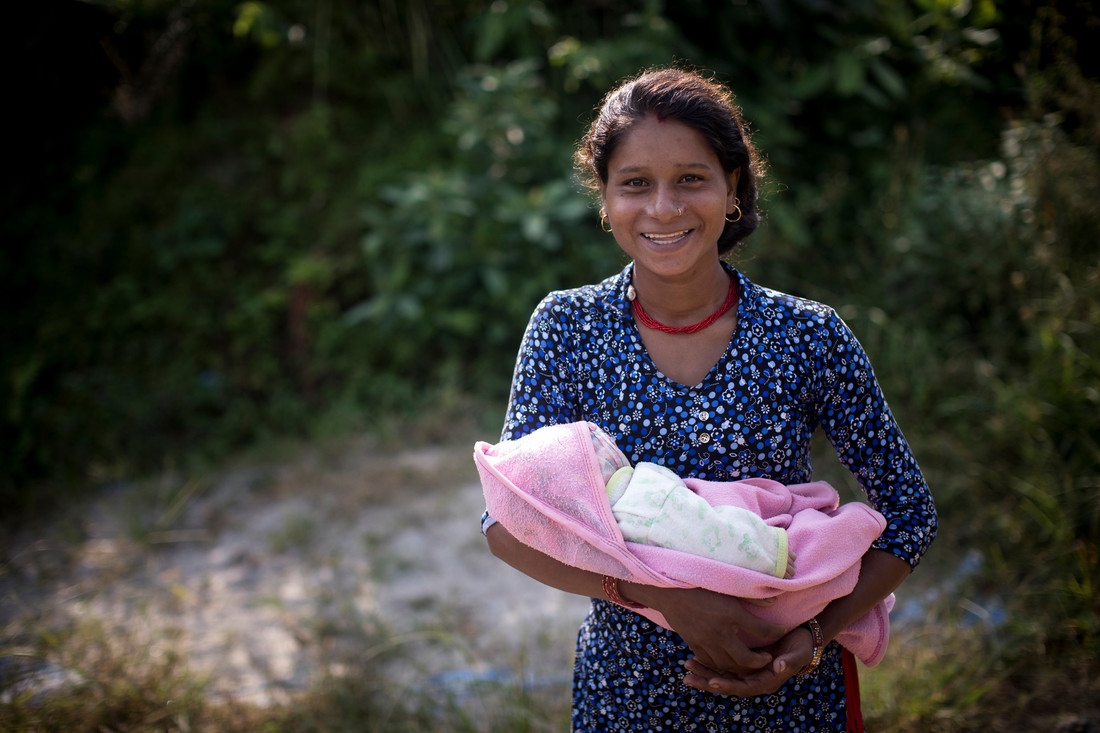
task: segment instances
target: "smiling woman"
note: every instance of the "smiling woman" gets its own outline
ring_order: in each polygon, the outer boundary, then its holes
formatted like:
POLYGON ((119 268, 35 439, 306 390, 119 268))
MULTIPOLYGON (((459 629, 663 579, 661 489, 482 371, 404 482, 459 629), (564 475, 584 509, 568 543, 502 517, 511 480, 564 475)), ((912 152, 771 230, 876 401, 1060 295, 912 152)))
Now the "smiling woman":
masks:
MULTIPOLYGON (((888 527, 862 558, 859 579, 849 593, 791 627, 765 621, 747 607, 762 602, 699 588, 663 588, 590 572, 524 543, 534 529, 513 517, 482 519, 491 552, 523 572, 552 587, 593 598, 591 612, 580 630, 574 674, 573 731, 705 730, 764 731, 861 729, 854 667, 834 639, 882 602, 916 565, 936 532, 936 516, 928 487, 889 409, 861 346, 832 308, 759 287, 720 259, 755 230, 758 163, 730 91, 694 73, 669 68, 643 74, 609 93, 574 158, 601 200, 601 221, 632 262, 618 274, 596 284, 549 294, 532 315, 517 361, 502 439, 515 440, 549 425, 589 420, 611 437, 631 463, 651 462, 686 477, 715 481, 769 479, 789 485, 811 481, 810 438, 820 425, 888 527), (649 608, 665 618, 668 629, 635 612, 649 608)), ((578 488, 566 481, 559 488, 563 504, 573 504, 578 488)))
MULTIPOLYGON (((608 179, 599 183, 603 212, 619 245, 635 262, 635 284, 644 294, 646 285, 660 280, 691 283, 708 274, 717 273, 719 282, 729 281, 720 266, 716 242, 736 204, 736 188, 741 169, 727 173, 701 133, 686 124, 673 120, 661 120, 655 115, 648 115, 633 126, 610 157, 608 179)), ((654 309, 667 308, 673 304, 654 304, 654 309)), ((719 300, 725 293, 725 288, 719 288, 719 300)))

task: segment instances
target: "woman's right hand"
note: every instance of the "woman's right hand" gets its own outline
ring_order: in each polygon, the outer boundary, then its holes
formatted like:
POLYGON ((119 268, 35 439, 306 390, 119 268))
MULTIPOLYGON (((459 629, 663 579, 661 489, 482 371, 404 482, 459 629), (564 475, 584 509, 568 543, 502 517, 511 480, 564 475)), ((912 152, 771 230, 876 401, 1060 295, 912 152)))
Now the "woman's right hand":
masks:
POLYGON ((662 588, 621 581, 619 585, 622 596, 660 612, 673 630, 681 636, 701 664, 719 673, 744 674, 766 667, 772 660, 772 654, 751 649, 739 638, 742 631, 768 642, 781 638, 788 630, 752 613, 745 605, 768 606, 774 599, 753 600, 737 598, 698 588, 684 589, 662 588))

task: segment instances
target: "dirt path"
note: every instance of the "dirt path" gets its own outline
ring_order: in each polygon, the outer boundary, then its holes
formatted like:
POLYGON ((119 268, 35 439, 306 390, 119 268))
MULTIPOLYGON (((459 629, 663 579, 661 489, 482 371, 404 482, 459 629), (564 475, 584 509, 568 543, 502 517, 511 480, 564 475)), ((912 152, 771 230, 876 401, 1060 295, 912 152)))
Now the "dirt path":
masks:
POLYGON ((181 654, 190 670, 209 679, 209 694, 258 705, 276 703, 324 678, 373 660, 386 659, 385 676, 398 687, 455 686, 481 679, 566 680, 576 628, 588 601, 547 589, 492 558, 477 527, 483 503, 467 445, 393 452, 366 438, 287 459, 240 466, 198 483, 165 476, 142 486, 123 486, 107 492, 46 531, 16 538, 0 557, 0 657, 21 654, 36 634, 59 629, 101 627, 109 638, 123 639, 138 657, 181 654))

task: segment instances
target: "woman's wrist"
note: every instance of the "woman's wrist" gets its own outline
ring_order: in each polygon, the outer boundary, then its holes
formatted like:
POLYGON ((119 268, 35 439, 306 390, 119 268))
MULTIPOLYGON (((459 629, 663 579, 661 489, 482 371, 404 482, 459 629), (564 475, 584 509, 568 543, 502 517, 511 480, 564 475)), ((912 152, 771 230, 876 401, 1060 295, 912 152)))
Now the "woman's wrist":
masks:
POLYGON ((872 548, 866 552, 862 560, 860 577, 855 589, 848 595, 832 600, 816 617, 824 637, 826 644, 833 640, 843 631, 896 589, 909 574, 911 570, 907 563, 884 551, 872 548))
POLYGON ((653 587, 631 581, 619 580, 617 584, 617 588, 620 595, 628 607, 633 604, 646 608, 654 608, 650 601, 650 595, 649 590, 653 587))
POLYGON ((625 596, 623 586, 629 585, 627 583, 618 579, 608 575, 604 575, 602 579, 602 585, 605 597, 610 601, 618 605, 637 610, 646 608, 645 604, 637 602, 625 596))

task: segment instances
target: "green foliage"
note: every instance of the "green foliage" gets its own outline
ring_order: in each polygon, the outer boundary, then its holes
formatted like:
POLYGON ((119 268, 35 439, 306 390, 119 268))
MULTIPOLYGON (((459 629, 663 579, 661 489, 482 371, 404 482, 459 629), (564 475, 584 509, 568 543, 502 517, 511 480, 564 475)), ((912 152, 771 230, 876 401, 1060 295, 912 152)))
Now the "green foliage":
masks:
POLYGON ((454 156, 448 163, 409 176, 405 183, 382 187, 379 202, 366 205, 361 214, 368 231, 361 244, 364 267, 370 278, 370 296, 346 311, 343 320, 352 330, 338 349, 365 371, 391 370, 428 379, 441 368, 454 371, 466 366, 490 368, 493 380, 507 380, 499 355, 515 341, 534 305, 549 290, 599 275, 616 261, 616 250, 601 238, 586 203, 571 184, 567 159, 546 131, 558 113, 557 105, 529 62, 517 62, 501 68, 475 67, 461 80, 461 88, 443 132, 453 142, 454 156))
POLYGON ((1100 268, 1092 251, 1095 234, 1100 228, 1100 160, 1095 151, 1070 143, 1054 125, 1019 129, 1010 141, 1029 156, 1027 172, 1036 193, 1034 230, 1037 241, 1015 283, 1021 292, 1018 315, 1022 337, 1008 353, 1007 366, 990 374, 989 385, 995 397, 991 435, 1003 461, 988 466, 990 489, 1003 496, 1007 488, 1011 521, 991 554, 1004 559, 1014 576, 1028 562, 1033 563, 1016 598, 1023 621, 1014 629, 1025 641, 1018 653, 1057 653, 1094 660, 1100 651, 1100 500, 1100 367, 1095 356, 1100 350, 1100 268))
POLYGON ((620 261, 572 184, 568 153, 583 95, 563 91, 563 78, 603 85, 620 72, 663 59, 662 43, 675 36, 655 5, 620 22, 636 32, 590 49, 570 34, 572 51, 544 55, 539 48, 587 19, 582 15, 560 20, 538 4, 496 4, 487 9, 412 3, 400 14, 389 4, 286 3, 241 4, 113 6, 117 51, 145 36, 157 37, 143 62, 176 94, 156 107, 158 86, 135 87, 108 107, 118 117, 87 127, 72 217, 44 220, 35 208, 14 217, 17 230, 34 231, 45 246, 19 253, 10 270, 33 282, 11 327, 13 337, 3 356, 5 501, 29 509, 53 497, 17 488, 42 477, 109 480, 176 458, 215 456, 260 437, 302 432, 316 411, 329 414, 349 403, 368 416, 402 408, 434 382, 453 390, 489 384, 500 394, 526 314, 547 290, 603 275, 620 261))
POLYGON ((916 211, 920 222, 935 220, 937 225, 910 228, 905 257, 912 267, 893 270, 909 282, 909 296, 896 279, 888 285, 913 301, 903 320, 915 343, 934 350, 916 357, 919 363, 942 368, 923 376, 932 398, 916 410, 923 430, 945 436, 928 442, 930 452, 923 457, 937 490, 937 503, 952 533, 949 546, 978 548, 984 561, 977 575, 968 580, 968 602, 1005 609, 1003 626, 982 641, 984 658, 998 660, 999 678, 973 698, 968 687, 944 703, 965 718, 995 705, 1011 716, 1043 702, 1039 692, 1016 692, 1051 683, 1036 669, 1035 658, 1056 658, 1060 670, 1088 668, 1100 654, 1100 475, 1100 367, 1094 357, 1100 346, 1100 267, 1090 249, 1100 222, 1100 162, 1094 149, 1069 140, 1052 119, 1042 123, 1011 125, 1004 137, 1002 158, 983 165, 964 166, 939 177, 916 211))

